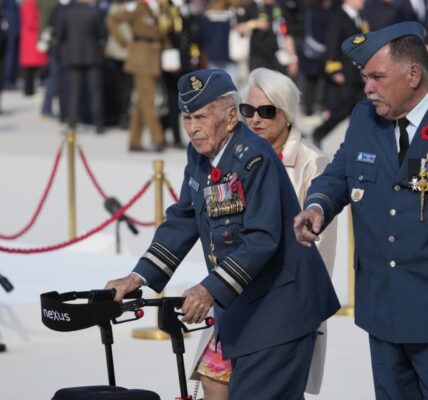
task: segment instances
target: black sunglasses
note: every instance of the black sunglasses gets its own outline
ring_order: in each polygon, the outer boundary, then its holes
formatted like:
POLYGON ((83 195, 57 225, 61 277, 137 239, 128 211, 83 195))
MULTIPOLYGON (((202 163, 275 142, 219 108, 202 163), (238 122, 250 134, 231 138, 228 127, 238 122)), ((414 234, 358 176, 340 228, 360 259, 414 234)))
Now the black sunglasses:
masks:
POLYGON ((271 105, 263 105, 256 108, 249 104, 244 103, 240 103, 242 104, 239 104, 239 110, 242 115, 246 118, 253 118, 253 117, 256 111, 262 119, 271 119, 275 117, 277 109, 275 106, 271 105))

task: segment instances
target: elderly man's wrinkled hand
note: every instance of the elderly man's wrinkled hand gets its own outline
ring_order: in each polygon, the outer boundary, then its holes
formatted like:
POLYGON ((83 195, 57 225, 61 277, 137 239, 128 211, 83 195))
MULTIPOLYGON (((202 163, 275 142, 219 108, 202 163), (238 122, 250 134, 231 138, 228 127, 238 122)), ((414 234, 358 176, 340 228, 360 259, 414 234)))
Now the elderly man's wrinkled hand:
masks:
POLYGON ((307 247, 310 247, 314 241, 319 241, 319 233, 324 222, 324 217, 322 211, 317 207, 311 207, 301 212, 294 218, 294 229, 296 238, 298 242, 307 247))
POLYGON ((122 278, 120 278, 107 282, 105 289, 116 289, 116 294, 114 300, 117 301, 122 301, 125 295, 137 289, 142 286, 144 282, 141 277, 134 273, 130 273, 130 274, 122 278))
POLYGON ((199 323, 203 322, 207 315, 214 301, 213 297, 203 285, 199 284, 188 289, 183 292, 183 297, 185 297, 185 300, 181 309, 184 315, 183 322, 190 323, 199 323))

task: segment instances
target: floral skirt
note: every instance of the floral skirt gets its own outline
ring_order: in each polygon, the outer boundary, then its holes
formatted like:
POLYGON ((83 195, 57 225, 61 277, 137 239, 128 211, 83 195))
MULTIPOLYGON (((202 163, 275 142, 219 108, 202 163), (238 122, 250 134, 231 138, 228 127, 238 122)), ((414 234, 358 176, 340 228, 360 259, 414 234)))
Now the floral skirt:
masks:
POLYGON ((212 379, 220 382, 227 383, 230 381, 231 373, 231 364, 230 360, 223 360, 221 344, 219 340, 216 347, 215 335, 213 335, 204 351, 198 364, 195 371, 201 375, 206 376, 212 379))

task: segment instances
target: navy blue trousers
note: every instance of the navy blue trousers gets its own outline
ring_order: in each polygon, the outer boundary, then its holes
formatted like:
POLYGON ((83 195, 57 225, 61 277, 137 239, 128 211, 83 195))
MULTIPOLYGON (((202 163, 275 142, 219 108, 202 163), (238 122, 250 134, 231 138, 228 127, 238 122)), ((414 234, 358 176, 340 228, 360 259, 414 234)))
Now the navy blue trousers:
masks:
POLYGON ((231 380, 229 384, 229 400, 301 400, 303 396, 307 380, 313 352, 315 339, 315 333, 296 340, 231 360, 232 364, 232 373, 231 380))
POLYGON ((377 400, 419 400, 428 399, 428 343, 393 343, 376 338, 370 335, 370 346, 375 392, 377 400))

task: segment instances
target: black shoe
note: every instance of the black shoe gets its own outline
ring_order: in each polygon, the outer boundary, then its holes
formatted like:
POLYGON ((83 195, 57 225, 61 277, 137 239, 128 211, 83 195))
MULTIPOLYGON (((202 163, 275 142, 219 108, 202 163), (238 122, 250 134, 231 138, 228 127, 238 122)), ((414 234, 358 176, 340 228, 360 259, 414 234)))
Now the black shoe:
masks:
POLYGON ((153 150, 153 151, 157 153, 161 153, 161 152, 165 151, 166 147, 165 143, 162 143, 154 145, 153 150))
POLYGON ((127 130, 129 126, 129 119, 128 115, 123 115, 119 117, 118 125, 120 129, 127 130))
POLYGON ((7 349, 5 344, 1 343, 0 344, 0 352, 5 352, 7 349))
POLYGON ((130 145, 129 147, 129 151, 132 152, 143 152, 147 150, 143 147, 144 146, 139 145, 130 145))

